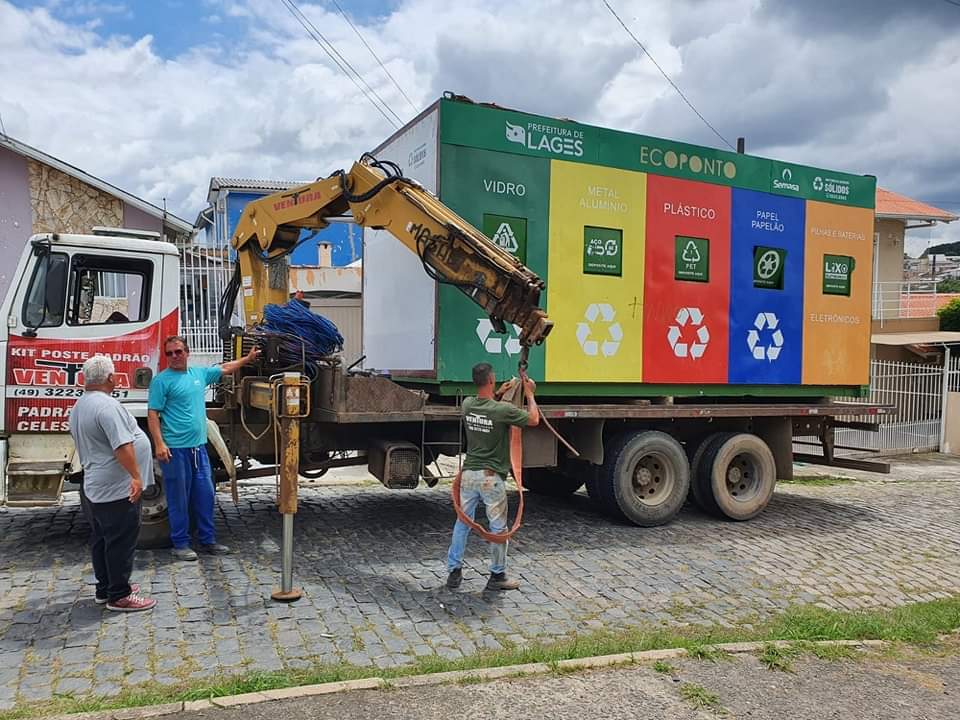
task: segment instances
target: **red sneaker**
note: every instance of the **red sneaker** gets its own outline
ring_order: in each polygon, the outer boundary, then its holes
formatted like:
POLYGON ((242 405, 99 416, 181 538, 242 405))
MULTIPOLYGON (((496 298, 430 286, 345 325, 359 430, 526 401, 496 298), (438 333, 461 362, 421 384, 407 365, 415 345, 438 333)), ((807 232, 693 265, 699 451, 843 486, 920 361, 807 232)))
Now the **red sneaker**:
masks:
POLYGON ((129 595, 114 602, 108 602, 106 606, 108 610, 120 612, 136 612, 150 610, 156 605, 156 600, 144 597, 134 592, 129 595))
MULTIPOLYGON (((108 603, 108 598, 104 597, 96 596, 95 599, 95 603, 99 605, 103 605, 108 603)), ((140 585, 137 583, 131 583, 130 586, 132 594, 138 594, 140 591, 140 585)))

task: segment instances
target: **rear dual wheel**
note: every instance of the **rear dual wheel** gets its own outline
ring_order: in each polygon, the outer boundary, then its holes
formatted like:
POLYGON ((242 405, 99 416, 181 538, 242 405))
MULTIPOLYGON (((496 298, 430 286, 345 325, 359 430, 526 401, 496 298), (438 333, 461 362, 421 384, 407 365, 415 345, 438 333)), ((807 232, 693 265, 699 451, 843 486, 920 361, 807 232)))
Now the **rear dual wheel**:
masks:
POLYGON ((678 513, 688 493, 690 478, 689 463, 682 447, 673 437, 658 431, 643 431, 625 434, 613 439, 605 449, 605 460, 603 465, 587 485, 589 495, 604 511, 613 516, 626 519, 639 526, 650 527, 668 523, 678 513))
POLYGON ((739 521, 751 519, 760 513, 768 504, 774 491, 776 476, 776 468, 773 454, 765 442, 755 435, 747 433, 717 433, 706 438, 695 453, 692 464, 691 492, 696 503, 704 510, 717 516, 739 521))

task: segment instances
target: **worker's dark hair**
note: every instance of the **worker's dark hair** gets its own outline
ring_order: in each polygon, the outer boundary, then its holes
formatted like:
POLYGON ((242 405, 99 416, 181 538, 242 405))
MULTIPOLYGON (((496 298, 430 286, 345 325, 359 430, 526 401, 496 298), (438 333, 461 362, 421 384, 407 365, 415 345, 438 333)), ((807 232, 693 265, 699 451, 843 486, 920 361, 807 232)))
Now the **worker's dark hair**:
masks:
POLYGON ((165 339, 162 347, 165 349, 169 343, 178 342, 182 344, 185 351, 189 352, 189 345, 187 340, 184 336, 176 335, 171 335, 165 339))
POLYGON ((482 362, 475 365, 472 370, 472 377, 474 384, 478 387, 485 386, 489 381, 493 369, 490 363, 482 362))

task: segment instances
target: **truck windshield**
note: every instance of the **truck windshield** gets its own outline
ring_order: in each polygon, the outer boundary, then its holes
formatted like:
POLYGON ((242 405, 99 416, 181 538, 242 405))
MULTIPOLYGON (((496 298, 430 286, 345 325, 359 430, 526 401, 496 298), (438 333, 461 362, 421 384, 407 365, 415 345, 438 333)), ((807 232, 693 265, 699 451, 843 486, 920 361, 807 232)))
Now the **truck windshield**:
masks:
POLYGON ((31 328, 60 326, 63 322, 66 296, 67 264, 67 255, 59 253, 49 253, 39 257, 32 276, 24 305, 22 318, 25 326, 31 328))

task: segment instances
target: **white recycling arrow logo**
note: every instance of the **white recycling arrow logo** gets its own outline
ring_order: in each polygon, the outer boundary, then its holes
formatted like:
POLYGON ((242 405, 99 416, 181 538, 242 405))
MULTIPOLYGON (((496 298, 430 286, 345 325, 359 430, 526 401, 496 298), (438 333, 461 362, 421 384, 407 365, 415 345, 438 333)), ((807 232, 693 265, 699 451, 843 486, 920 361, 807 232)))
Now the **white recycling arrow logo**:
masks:
POLYGON ((605 357, 611 357, 618 352, 623 336, 623 332, 619 322, 615 322, 616 312, 612 305, 605 303, 595 303, 588 306, 584 314, 585 322, 578 323, 576 330, 576 337, 584 353, 589 356, 596 356, 601 353, 605 357), (594 339, 594 328, 598 320, 607 325, 606 339, 601 340, 594 339))
POLYGON ((677 313, 674 324, 669 327, 667 337, 675 356, 679 358, 690 357, 694 359, 702 358, 710 339, 709 331, 704 322, 703 312, 698 307, 681 307, 677 313), (695 331, 695 342, 682 341, 683 333, 686 326, 695 331))
POLYGON ((753 329, 748 330, 747 343, 754 359, 773 361, 779 357, 784 343, 783 332, 778 328, 779 320, 775 313, 769 312, 759 312, 756 316, 753 329), (765 330, 771 331, 769 342, 765 345, 760 342, 760 333, 765 330))
POLYGON ((694 263, 700 262, 701 256, 695 242, 691 240, 687 244, 682 253, 681 257, 685 262, 694 263))
POLYGON ((493 324, 489 318, 480 318, 476 328, 476 333, 487 353, 498 355, 505 351, 508 356, 518 355, 521 351, 519 336, 521 330, 519 326, 511 324, 507 327, 512 328, 511 336, 505 340, 494 332, 493 324))
POLYGON ((518 252, 519 246, 515 234, 511 226, 507 222, 503 222, 494 234, 492 240, 498 245, 509 252, 514 253, 518 252))

